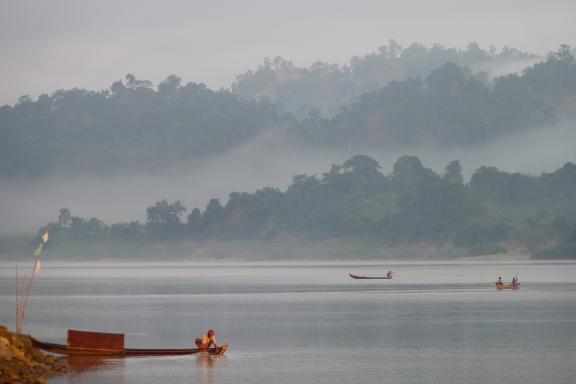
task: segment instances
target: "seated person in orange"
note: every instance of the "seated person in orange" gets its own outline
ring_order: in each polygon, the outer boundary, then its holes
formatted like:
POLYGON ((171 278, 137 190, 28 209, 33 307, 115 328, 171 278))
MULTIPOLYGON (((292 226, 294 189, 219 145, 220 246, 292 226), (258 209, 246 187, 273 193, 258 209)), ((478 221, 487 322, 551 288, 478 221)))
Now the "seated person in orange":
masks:
POLYGON ((213 351, 221 355, 227 350, 228 346, 227 344, 223 344, 222 346, 218 346, 217 343, 216 333, 214 329, 210 329, 202 338, 195 338, 195 342, 199 349, 203 351, 210 351, 210 347, 213 346, 213 351))

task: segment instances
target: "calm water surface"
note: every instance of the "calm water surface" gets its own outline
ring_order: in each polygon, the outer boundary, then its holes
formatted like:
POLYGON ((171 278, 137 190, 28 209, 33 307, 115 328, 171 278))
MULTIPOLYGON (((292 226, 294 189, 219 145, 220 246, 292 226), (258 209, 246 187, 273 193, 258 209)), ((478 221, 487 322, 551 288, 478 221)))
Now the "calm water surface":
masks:
MULTIPOLYGON (((513 264, 481 263, 343 264, 327 263, 305 264, 213 264, 59 264, 46 262, 33 288, 25 331, 45 341, 64 343, 67 328, 125 333, 128 347, 183 348, 192 346, 194 338, 209 328, 216 327, 220 340, 232 345, 226 357, 197 356, 115 359, 77 359, 68 361, 75 371, 69 376, 55 379, 49 383, 209 383, 213 384, 284 383, 523 383, 576 383, 576 263, 519 263, 513 264), (495 292, 493 282, 500 274, 508 281, 518 271, 523 288, 516 292, 495 292), (349 279, 347 272, 382 276, 390 267, 397 272, 393 280, 360 281, 349 279)), ((0 264, 0 322, 13 327, 15 308, 14 264, 0 264)))

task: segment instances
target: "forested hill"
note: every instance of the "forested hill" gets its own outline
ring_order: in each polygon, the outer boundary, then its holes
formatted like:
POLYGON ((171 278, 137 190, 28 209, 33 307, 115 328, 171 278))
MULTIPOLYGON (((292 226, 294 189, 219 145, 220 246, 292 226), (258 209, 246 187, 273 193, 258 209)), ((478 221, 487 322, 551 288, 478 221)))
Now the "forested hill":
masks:
POLYGON ((353 145, 378 147, 396 145, 468 145, 488 142, 505 133, 527 131, 535 128, 548 127, 556 123, 576 116, 576 61, 568 46, 562 46, 559 51, 549 56, 547 60, 527 68, 520 75, 512 74, 496 78, 491 83, 469 73, 463 68, 451 62, 433 71, 424 78, 414 78, 392 83, 378 91, 363 95, 359 101, 345 108, 332 119, 323 119, 317 114, 311 114, 301 125, 301 134, 309 140, 317 144, 348 146, 353 145))
MULTIPOLYGON (((491 82, 473 75, 458 65, 449 63, 433 71, 426 77, 393 82, 376 92, 366 94, 357 102, 343 109, 331 119, 324 119, 317 113, 311 113, 301 122, 292 115, 280 113, 278 107, 265 101, 247 101, 226 90, 214 91, 201 84, 191 83, 183 85, 177 76, 171 75, 156 88, 149 82, 127 74, 125 81, 117 81, 107 90, 97 92, 77 89, 58 91, 51 95, 42 95, 36 101, 23 95, 16 105, 0 107, 0 178, 35 177, 55 172, 103 174, 139 169, 163 169, 168 166, 188 162, 206 155, 219 155, 264 132, 280 130, 298 145, 348 148, 385 147, 408 144, 431 146, 487 143, 504 133, 548 127, 554 123, 573 116, 576 110, 576 62, 568 46, 564 46, 545 61, 527 68, 521 75, 513 74, 496 78, 491 82)), ((340 94, 336 87, 334 94, 340 94)))
POLYGON ((295 66, 291 61, 278 57, 272 60, 267 58, 256 70, 250 70, 238 76, 232 87, 233 92, 246 99, 258 100, 263 97, 281 105, 296 116, 305 117, 311 110, 315 110, 325 117, 329 117, 337 113, 340 107, 348 105, 362 94, 375 91, 391 82, 415 77, 426 76, 433 70, 438 68, 449 62, 470 68, 475 72, 481 71, 495 76, 522 69, 540 59, 538 56, 506 47, 499 51, 494 47, 485 50, 475 43, 470 43, 465 49, 447 48, 438 44, 429 47, 416 43, 404 48, 391 39, 388 43, 378 48, 377 52, 352 58, 349 65, 342 65, 318 62, 307 68, 295 66))
POLYGON ((154 90, 150 81, 139 80, 129 74, 124 82, 116 81, 109 90, 96 92, 78 89, 56 91, 53 95, 42 95, 35 102, 28 97, 21 97, 15 107, 3 106, 0 110, 0 177, 35 176, 51 171, 69 172, 82 171, 105 173, 121 170, 152 169, 186 161, 203 155, 220 153, 242 143, 263 131, 277 128, 284 123, 273 105, 261 102, 246 101, 227 91, 212 91, 202 84, 190 83, 183 85, 177 76, 171 75, 154 90))
POLYGON ((323 175, 297 175, 285 192, 268 186, 253 193, 232 192, 224 205, 217 199, 211 199, 203 210, 196 208, 189 211, 181 201, 159 201, 146 209, 147 219, 145 223, 136 222, 116 223, 109 226, 96 218, 75 217, 68 209, 61 209, 57 222, 47 225, 53 242, 99 240, 132 242, 136 243, 183 240, 205 241, 243 239, 270 241, 288 235, 306 241, 316 241, 332 239, 371 238, 380 246, 392 247, 425 242, 435 247, 450 245, 462 248, 471 255, 504 252, 512 245, 542 257, 576 257, 576 164, 568 163, 553 173, 546 173, 536 177, 500 171, 496 168, 482 167, 475 171, 469 183, 464 184, 459 161, 450 162, 441 176, 422 164, 417 156, 403 156, 397 160, 390 175, 381 174, 379 163, 366 155, 357 155, 340 165, 335 165, 323 175))

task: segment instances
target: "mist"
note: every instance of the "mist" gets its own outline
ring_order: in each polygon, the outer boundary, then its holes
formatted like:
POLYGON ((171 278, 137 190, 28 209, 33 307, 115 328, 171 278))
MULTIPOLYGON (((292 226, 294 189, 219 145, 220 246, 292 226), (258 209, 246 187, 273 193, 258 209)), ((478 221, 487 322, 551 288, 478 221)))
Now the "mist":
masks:
POLYGON ((525 69, 533 65, 538 62, 543 60, 535 57, 534 59, 529 59, 510 61, 503 64, 498 64, 489 62, 477 64, 472 66, 471 70, 476 73, 483 73, 487 74, 489 78, 495 78, 506 75, 515 73, 517 74, 521 73, 525 69))
POLYGON ((181 164, 157 173, 136 172, 109 177, 88 176, 68 178, 61 176, 50 176, 34 181, 9 182, 3 181, 0 185, 0 212, 0 233, 11 234, 36 231, 40 226, 57 219, 59 208, 69 208, 75 216, 95 217, 108 223, 137 220, 145 221, 147 207, 164 198, 170 201, 182 200, 189 211, 195 207, 203 209, 211 198, 219 198, 224 204, 231 192, 252 192, 260 188, 268 186, 284 190, 291 182, 293 176, 300 174, 320 175, 328 171, 332 164, 341 164, 356 154, 367 154, 379 162, 385 175, 390 173, 396 160, 403 155, 418 155, 425 165, 441 175, 449 161, 460 160, 466 180, 480 166, 492 166, 504 171, 535 175, 556 170, 568 161, 576 162, 576 122, 572 121, 551 127, 503 136, 491 143, 472 147, 448 148, 399 148, 312 149, 289 145, 283 134, 275 132, 264 133, 249 142, 226 153, 189 164, 181 164))
POLYGON ((439 43, 455 47, 463 47, 473 40, 484 46, 509 46, 542 55, 562 43, 574 41, 576 34, 572 16, 576 13, 576 2, 558 0, 544 2, 531 0, 468 2, 441 0, 431 3, 413 0, 401 2, 383 1, 316 1, 313 5, 303 0, 292 1, 289 6, 272 1, 252 0, 241 2, 221 0, 210 2, 174 0, 160 3, 151 1, 117 1, 81 2, 68 0, 0 2, 0 47, 4 60, 0 61, 0 104, 13 104, 20 95, 28 94, 33 97, 59 89, 79 88, 104 89, 128 72, 157 83, 170 73, 176 73, 190 81, 203 82, 213 88, 228 87, 236 75, 259 64, 264 57, 287 56, 297 65, 306 67, 319 60, 344 64, 353 56, 368 53, 392 38, 405 45, 417 41, 427 45, 439 43))

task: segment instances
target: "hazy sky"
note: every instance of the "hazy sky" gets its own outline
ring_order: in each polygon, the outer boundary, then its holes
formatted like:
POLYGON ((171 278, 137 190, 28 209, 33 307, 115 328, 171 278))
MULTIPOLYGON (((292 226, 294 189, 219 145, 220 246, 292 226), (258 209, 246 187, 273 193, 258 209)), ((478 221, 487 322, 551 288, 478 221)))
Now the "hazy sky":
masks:
POLYGON ((499 47, 507 45, 542 55, 562 43, 576 45, 576 1, 572 0, 427 0, 377 1, 359 0, 350 1, 336 0, 218 0, 204 1, 188 0, 156 1, 134 0, 49 0, 0 0, 0 104, 13 103, 22 93, 34 96, 63 88, 79 87, 93 89, 103 89, 130 72, 141 78, 157 82, 173 72, 187 81, 204 82, 212 87, 228 87, 236 75, 261 63, 264 57, 284 56, 299 65, 308 65, 318 60, 346 63, 351 56, 371 52, 391 38, 404 45, 417 41, 428 45, 437 42, 447 46, 463 47, 467 42, 476 41, 486 47, 493 44, 499 47))

